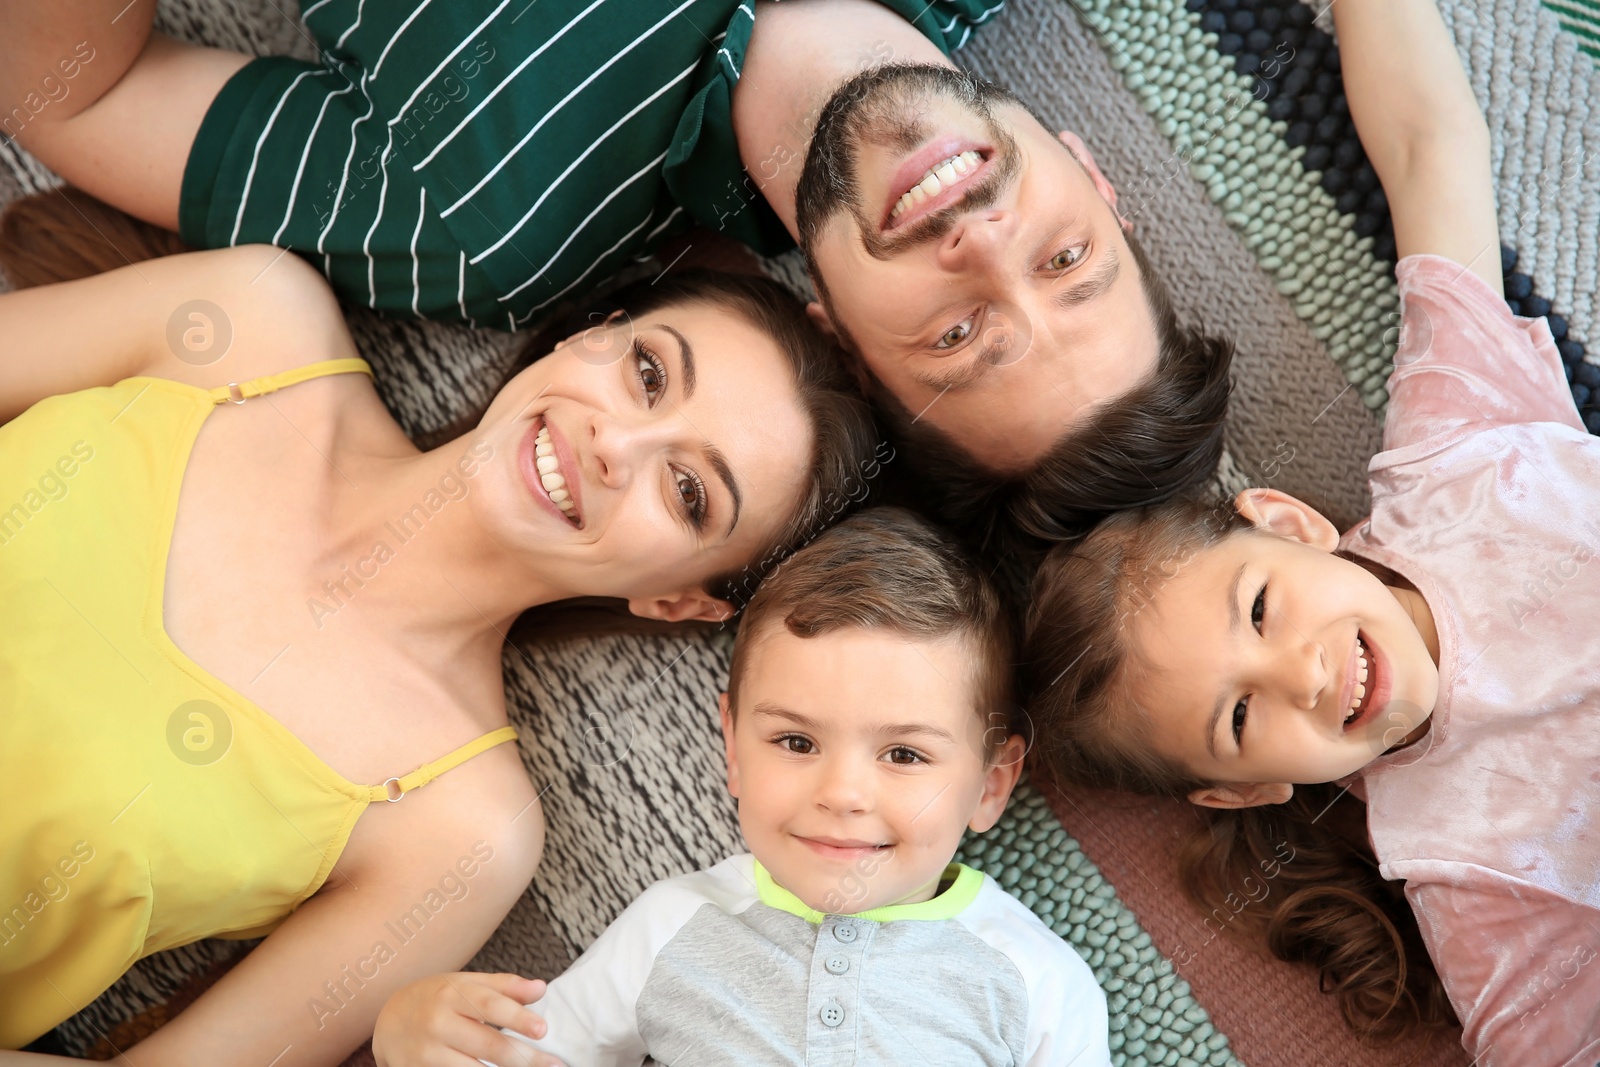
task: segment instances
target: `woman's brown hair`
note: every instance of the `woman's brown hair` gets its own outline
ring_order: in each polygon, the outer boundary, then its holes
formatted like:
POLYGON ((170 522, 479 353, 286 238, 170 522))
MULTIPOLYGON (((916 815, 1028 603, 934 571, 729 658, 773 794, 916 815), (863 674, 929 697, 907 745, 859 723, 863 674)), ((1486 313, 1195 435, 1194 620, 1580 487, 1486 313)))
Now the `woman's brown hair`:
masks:
MULTIPOLYGON (((1330 784, 1297 787, 1288 803, 1230 810, 1203 809, 1205 820, 1182 854, 1180 876, 1188 895, 1206 913, 1258 872, 1276 868, 1274 905, 1242 909, 1227 927, 1263 939, 1277 958, 1316 967, 1322 990, 1336 996, 1348 1026, 1374 1044, 1456 1021, 1400 884, 1381 878, 1358 802, 1330 784)), ((1036 576, 1022 655, 1024 702, 1034 725, 1036 758, 1061 782, 1181 798, 1209 784, 1159 756, 1149 742, 1149 722, 1132 707, 1127 690, 1139 665, 1130 638, 1133 623, 1172 577, 1197 554, 1254 527, 1231 506, 1180 501, 1114 515, 1079 543, 1053 548, 1036 576)))

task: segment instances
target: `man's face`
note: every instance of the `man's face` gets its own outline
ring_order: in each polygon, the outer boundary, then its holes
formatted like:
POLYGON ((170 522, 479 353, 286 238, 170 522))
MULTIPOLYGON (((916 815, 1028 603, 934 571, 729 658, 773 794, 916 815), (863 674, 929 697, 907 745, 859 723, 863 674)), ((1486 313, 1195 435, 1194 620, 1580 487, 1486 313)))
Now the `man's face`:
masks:
POLYGON ((876 378, 907 408, 994 471, 1012 472, 1029 467, 1097 404, 1120 396, 1152 376, 1159 342, 1135 261, 1113 206, 1115 195, 1083 150, 1084 162, 1003 91, 947 68, 900 66, 872 71, 840 87, 819 122, 798 191, 798 223, 832 322, 876 378))

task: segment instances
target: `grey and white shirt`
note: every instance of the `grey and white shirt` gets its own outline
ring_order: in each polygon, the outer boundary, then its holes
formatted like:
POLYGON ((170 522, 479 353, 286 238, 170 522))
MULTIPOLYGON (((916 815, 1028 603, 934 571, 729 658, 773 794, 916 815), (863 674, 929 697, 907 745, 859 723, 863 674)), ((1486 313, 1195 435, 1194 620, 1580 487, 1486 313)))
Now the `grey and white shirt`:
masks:
POLYGON ((778 884, 746 853, 702 871, 659 882, 638 898, 530 1008, 548 1021, 548 1037, 538 1042, 507 1033, 560 1058, 567 1067, 633 1067, 646 1062, 683 1067, 730 1065, 993 1065, 1099 1067, 1109 1064, 1106 1000, 1087 965, 1064 941, 986 874, 952 863, 941 893, 924 903, 883 907, 852 916, 815 912, 778 884))

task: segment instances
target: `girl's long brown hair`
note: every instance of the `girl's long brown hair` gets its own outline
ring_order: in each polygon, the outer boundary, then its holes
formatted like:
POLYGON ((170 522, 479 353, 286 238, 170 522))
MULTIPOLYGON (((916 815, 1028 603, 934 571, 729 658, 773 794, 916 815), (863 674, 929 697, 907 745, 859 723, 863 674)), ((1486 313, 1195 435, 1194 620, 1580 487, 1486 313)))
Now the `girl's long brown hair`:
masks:
MULTIPOLYGON (((1192 900, 1208 914, 1263 872, 1274 870, 1271 904, 1242 908, 1226 928, 1261 938, 1278 958, 1316 967, 1322 990, 1337 997, 1345 1022, 1366 1041, 1379 1044, 1456 1021, 1400 884, 1382 879, 1366 834, 1363 805, 1335 785, 1298 786, 1288 803, 1232 810, 1204 809, 1207 818, 1181 855, 1181 881, 1192 900)), ((1023 690, 1036 736, 1036 757, 1062 782, 1182 798, 1207 784, 1158 756, 1149 742, 1149 721, 1135 712, 1127 695, 1131 673, 1138 668, 1130 641, 1131 622, 1195 554, 1253 528, 1232 506, 1179 502, 1123 513, 1105 521, 1080 543, 1053 549, 1036 576, 1023 655, 1023 690)))

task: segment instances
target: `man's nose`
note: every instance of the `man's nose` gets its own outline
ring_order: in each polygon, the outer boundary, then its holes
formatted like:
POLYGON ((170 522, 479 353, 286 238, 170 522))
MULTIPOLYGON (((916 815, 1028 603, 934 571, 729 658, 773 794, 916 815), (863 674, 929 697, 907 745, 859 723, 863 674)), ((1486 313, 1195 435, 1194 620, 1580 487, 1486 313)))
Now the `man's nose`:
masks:
POLYGON ((938 246, 937 255, 943 268, 953 270, 968 268, 983 270, 998 270, 1013 239, 1015 230, 1015 213, 1008 210, 986 209, 969 212, 960 217, 938 246))

